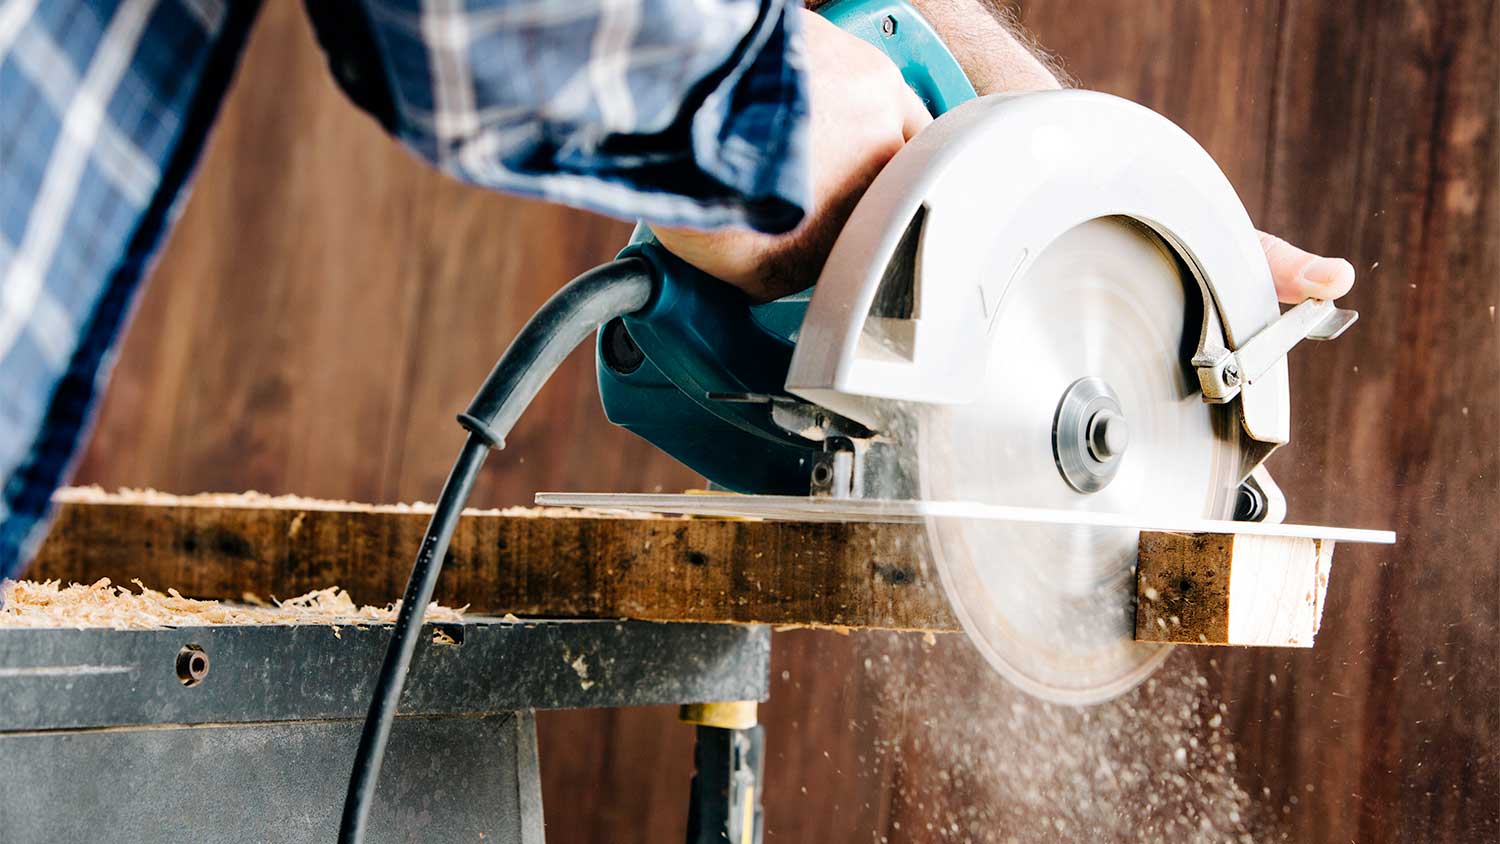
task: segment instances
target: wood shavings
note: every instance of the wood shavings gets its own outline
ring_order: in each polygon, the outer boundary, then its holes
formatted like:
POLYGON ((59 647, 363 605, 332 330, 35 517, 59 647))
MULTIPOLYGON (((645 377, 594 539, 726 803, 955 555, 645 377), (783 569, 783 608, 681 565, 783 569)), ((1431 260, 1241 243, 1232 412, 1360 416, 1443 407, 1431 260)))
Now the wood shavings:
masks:
MULTIPOLYGON (((160 506, 277 509, 313 511, 347 511, 381 513, 408 513, 431 514, 436 506, 427 502, 384 504, 370 504, 337 500, 326 500, 293 495, 274 496, 254 491, 231 493, 203 493, 182 496, 152 489, 122 488, 113 493, 95 485, 58 489, 51 499, 56 503, 122 504, 146 504, 160 506)), ((463 515, 519 517, 564 518, 658 519, 667 518, 656 514, 586 508, 538 507, 513 506, 504 508, 466 508, 463 515)), ((293 521, 293 533, 300 528, 300 521, 293 521)))
POLYGON ((773 632, 779 633, 800 630, 817 630, 834 633, 847 637, 851 634, 852 628, 848 626, 842 625, 815 623, 792 623, 772 625, 773 632))
POLYGON ((578 676, 581 688, 587 690, 595 685, 595 681, 589 679, 589 668, 584 654, 580 654, 568 664, 578 676))
MULTIPOLYGON (((59 581, 6 581, 0 585, 0 628, 69 628, 152 629, 220 625, 279 625, 308 624, 337 626, 395 622, 401 601, 382 607, 356 604, 348 592, 335 586, 313 591, 272 605, 234 604, 183 597, 177 590, 156 591, 135 580, 138 593, 113 585, 107 577, 89 585, 73 584, 63 587, 59 581)), ((431 603, 423 619, 429 622, 461 622, 464 608, 454 609, 431 603)))
POLYGON ((961 636, 941 636, 936 648, 901 634, 869 633, 856 640, 873 706, 872 721, 858 728, 875 738, 868 757, 868 776, 893 777, 904 786, 892 795, 891 817, 940 833, 919 839, 976 844, 1070 844, 1096 841, 1123 844, 1244 844, 1272 840, 1264 831, 1267 807, 1254 801, 1239 783, 1233 738, 1226 726, 1228 706, 1212 694, 1208 677, 1196 671, 1183 652, 1138 688, 1106 703, 1082 708, 1053 704, 1034 698, 999 677, 961 636))

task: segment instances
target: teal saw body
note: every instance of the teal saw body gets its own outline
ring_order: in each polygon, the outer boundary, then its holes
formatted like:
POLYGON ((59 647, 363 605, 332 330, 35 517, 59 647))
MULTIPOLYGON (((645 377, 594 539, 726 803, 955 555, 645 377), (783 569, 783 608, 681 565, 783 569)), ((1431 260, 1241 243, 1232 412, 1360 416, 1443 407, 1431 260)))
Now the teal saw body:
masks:
MULTIPOLYGON (((658 277, 658 292, 644 311, 611 323, 600 332, 597 345, 598 382, 604 409, 610 421, 636 433, 722 488, 745 493, 805 495, 825 451, 824 442, 788 431, 773 411, 795 400, 785 390, 788 367, 811 293, 806 292, 761 305, 751 305, 738 290, 691 267, 662 248, 643 224, 620 255, 645 257, 658 277)), ((976 96, 972 85, 930 25, 903 0, 837 0, 819 10, 826 18, 886 52, 935 117, 976 96)))

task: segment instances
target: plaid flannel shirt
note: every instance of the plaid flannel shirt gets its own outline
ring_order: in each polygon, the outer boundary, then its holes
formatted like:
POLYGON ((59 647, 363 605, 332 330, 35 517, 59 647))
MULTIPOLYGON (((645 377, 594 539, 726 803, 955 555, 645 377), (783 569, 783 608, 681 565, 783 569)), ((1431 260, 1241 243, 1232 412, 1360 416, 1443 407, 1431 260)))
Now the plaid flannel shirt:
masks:
MULTIPOLYGON (((337 83, 408 148, 461 180, 619 216, 703 227, 742 224, 773 233, 799 223, 808 193, 805 160, 807 109, 800 73, 800 34, 790 0, 306 0, 337 83)), ((5 0, 0 5, 0 576, 15 576, 44 535, 51 494, 66 479, 110 370, 115 348, 143 277, 177 212, 255 16, 255 0, 5 0)))

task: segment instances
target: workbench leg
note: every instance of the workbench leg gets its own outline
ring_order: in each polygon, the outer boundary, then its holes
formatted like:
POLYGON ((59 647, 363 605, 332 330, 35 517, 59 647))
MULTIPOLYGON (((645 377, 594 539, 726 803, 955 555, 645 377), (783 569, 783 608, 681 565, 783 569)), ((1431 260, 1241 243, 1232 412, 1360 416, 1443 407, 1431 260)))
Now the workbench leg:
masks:
POLYGON ((687 839, 688 844, 760 844, 763 833, 762 789, 764 728, 755 723, 753 702, 737 702, 732 704, 712 704, 683 707, 682 720, 696 724, 695 771, 691 784, 687 839), (727 726, 711 726, 715 721, 727 726))

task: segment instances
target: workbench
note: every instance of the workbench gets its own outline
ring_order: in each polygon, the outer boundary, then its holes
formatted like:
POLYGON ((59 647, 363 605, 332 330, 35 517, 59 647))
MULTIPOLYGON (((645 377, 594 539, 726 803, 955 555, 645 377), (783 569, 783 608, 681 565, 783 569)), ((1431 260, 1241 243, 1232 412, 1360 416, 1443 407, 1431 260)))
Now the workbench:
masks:
MULTIPOLYGON (((458 526, 435 597, 479 615, 428 625, 411 668, 373 814, 374 840, 471 840, 541 843, 543 818, 532 712, 545 709, 680 704, 698 729, 695 779, 688 796, 689 844, 760 842, 761 735, 752 704, 768 696, 770 628, 782 625, 953 633, 958 627, 928 554, 921 525, 671 518, 530 510, 466 512, 458 526)), ((154 630, 0 629, 0 783, 0 826, 10 842, 87 839, 109 829, 112 841, 307 841, 333 838, 358 737, 390 633, 389 625, 196 626, 154 630)), ((421 509, 245 495, 180 497, 78 491, 61 495, 56 524, 28 574, 70 583, 141 580, 197 598, 238 601, 248 593, 288 596, 337 584, 366 600, 397 595, 430 516, 421 509)), ((1239 536, 1142 532, 1137 638, 1157 642, 1310 645, 1320 619, 1333 544, 1312 540, 1242 542, 1239 536), (1269 608, 1232 624, 1233 604, 1269 608)))
MULTIPOLYGON (((7 844, 96 840, 132 842, 305 842, 334 840, 354 750, 391 627, 306 625, 205 626, 158 630, 70 629, 0 629, 0 827, 7 844)), ((370 841, 472 841, 541 844, 543 816, 533 712, 537 710, 763 700, 769 693, 770 630, 760 625, 594 621, 520 621, 478 617, 427 626, 412 665, 373 809, 370 841)), ((684 797, 691 841, 758 841, 761 730, 699 726, 695 781, 684 797)))

